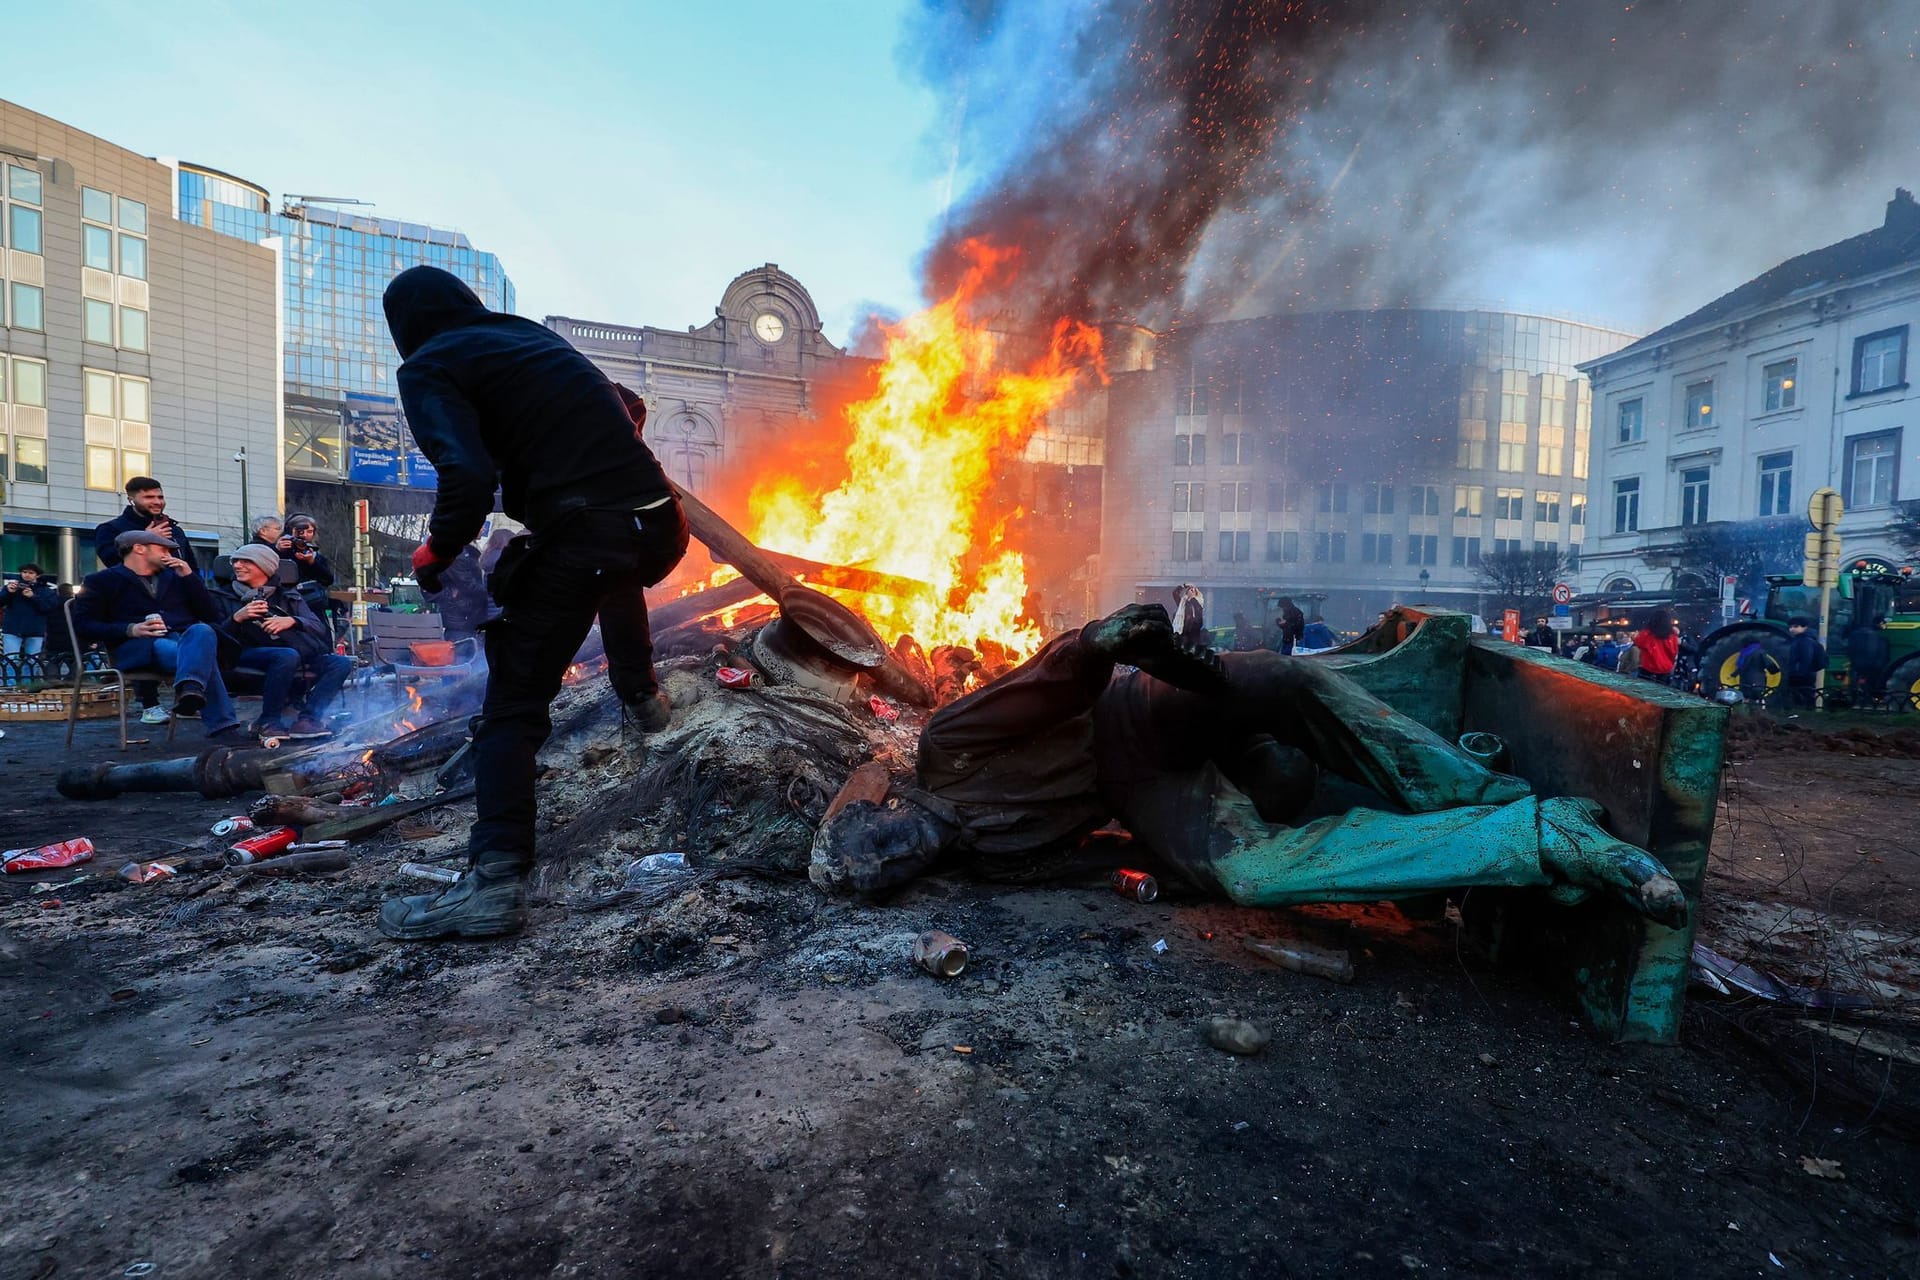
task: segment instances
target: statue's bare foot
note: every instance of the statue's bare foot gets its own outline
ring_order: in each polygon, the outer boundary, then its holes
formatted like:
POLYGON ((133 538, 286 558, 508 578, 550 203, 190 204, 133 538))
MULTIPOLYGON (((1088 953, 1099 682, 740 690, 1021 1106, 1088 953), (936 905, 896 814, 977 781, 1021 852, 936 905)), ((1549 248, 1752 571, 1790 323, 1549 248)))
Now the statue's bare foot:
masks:
POLYGON ((1131 604, 1082 628, 1082 640, 1117 663, 1130 664, 1175 687, 1198 692, 1214 692, 1226 688, 1225 669, 1217 652, 1204 645, 1189 645, 1178 639, 1165 608, 1157 604, 1131 604))
POLYGON ((1688 919, 1688 905, 1683 891, 1668 870, 1653 856, 1608 834, 1597 823, 1602 807, 1592 801, 1574 797, 1561 797, 1540 801, 1541 858, 1547 869, 1570 885, 1609 890, 1651 919, 1672 928, 1682 928, 1688 919))

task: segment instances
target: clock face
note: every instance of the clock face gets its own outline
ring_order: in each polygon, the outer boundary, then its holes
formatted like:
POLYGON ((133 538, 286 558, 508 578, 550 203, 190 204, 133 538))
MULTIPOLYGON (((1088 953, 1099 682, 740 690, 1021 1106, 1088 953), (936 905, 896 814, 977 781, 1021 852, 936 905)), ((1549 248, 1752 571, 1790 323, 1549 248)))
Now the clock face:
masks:
POLYGON ((771 312, 765 312, 756 317, 752 326, 754 334, 763 342, 769 344, 777 343, 784 336, 785 324, 781 317, 771 312))

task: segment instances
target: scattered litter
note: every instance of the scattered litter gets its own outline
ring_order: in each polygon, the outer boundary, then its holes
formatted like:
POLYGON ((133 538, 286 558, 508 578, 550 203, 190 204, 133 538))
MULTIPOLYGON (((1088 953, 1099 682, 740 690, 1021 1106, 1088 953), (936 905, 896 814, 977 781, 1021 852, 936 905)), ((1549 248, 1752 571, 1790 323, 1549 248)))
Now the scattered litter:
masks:
POLYGON ((1777 1267, 1784 1269, 1785 1265, 1773 1252, 1769 1251, 1768 1258, 1771 1264, 1777 1267))
POLYGON ((1215 1014, 1206 1019, 1203 1028, 1206 1039, 1214 1047, 1235 1055, 1251 1055, 1260 1052, 1271 1040, 1270 1034, 1258 1028, 1249 1022, 1226 1015, 1215 1014))
POLYGON ((1243 939, 1243 946, 1252 953, 1276 965, 1293 971, 1342 983, 1350 983, 1355 975, 1351 955, 1347 950, 1334 950, 1298 940, 1271 942, 1250 937, 1243 939))
POLYGON ((8 850, 0 854, 0 861, 4 866, 4 872, 10 873, 66 867, 91 860, 95 851, 92 841, 85 837, 78 837, 34 848, 8 850))
POLYGON ((957 1044, 952 1046, 953 1051, 958 1054, 965 1055, 971 1055, 974 1051, 972 1046, 968 1045, 959 1045, 957 1044))
POLYGON ((1846 1180, 1846 1175, 1839 1161, 1804 1154, 1800 1159, 1800 1165, 1805 1172, 1814 1177, 1833 1180, 1846 1180))
POLYGON ((64 906, 63 900, 58 898, 47 898, 40 901, 37 905, 40 909, 57 909, 64 906))
POLYGON ((1729 995, 1735 990, 1770 1001, 1792 1004, 1808 1008, 1837 1009, 1871 1008, 1874 1004, 1873 998, 1864 995, 1797 986, 1778 979, 1758 969, 1723 956, 1696 941, 1691 950, 1691 974, 1695 980, 1720 994, 1729 995))
POLYGON ((629 886, 659 876, 681 873, 689 870, 684 852, 662 852, 645 856, 629 864, 625 871, 625 877, 629 886))
POLYGON ((1243 1132, 1247 1130, 1251 1127, 1249 1122, 1242 1120, 1234 1123, 1231 1127, 1233 1132, 1243 1132))
POLYGON ((256 831, 257 827, 252 817, 241 815, 227 818, 215 823, 211 829, 211 834, 217 837, 226 837, 256 831))
POLYGON ((930 930, 920 934, 914 942, 912 955, 915 964, 928 973, 941 978, 951 978, 960 974, 966 967, 969 960, 969 949, 967 944, 942 931, 930 930))
POLYGON ((869 710, 876 718, 884 722, 891 723, 898 721, 900 712, 888 700, 878 694, 869 696, 868 703, 869 710))
POLYGON ((127 1266, 122 1274, 127 1277, 136 1277, 148 1275, 154 1272, 157 1268, 156 1264, 149 1261, 137 1261, 127 1266))
POLYGON ((721 687, 731 689, 743 689, 753 687, 753 672, 744 669, 733 667, 720 667, 715 674, 717 682, 721 687))
POLYGON ((401 839, 411 842, 418 842, 428 840, 444 834, 443 829, 430 821, 418 818, 404 819, 395 825, 394 830, 401 839))
POLYGON ((59 891, 82 883, 90 878, 85 872, 70 880, 58 883, 46 882, 33 885, 30 892, 34 894, 40 894, 59 891))
POLYGON ((1111 872, 1110 883, 1116 893, 1141 903, 1152 903, 1158 896, 1157 880, 1150 874, 1142 871, 1121 868, 1111 872))
POLYGON ((332 849, 343 849, 349 846, 347 840, 320 840, 308 842, 297 842, 288 846, 287 853, 310 852, 332 849))
POLYGON ((178 873, 178 867, 165 861, 156 860, 143 863, 139 862, 130 862, 119 869, 118 878, 134 884, 143 884, 173 877, 178 873))
POLYGON ((1478 1060, 1481 1065, 1488 1067, 1492 1067, 1498 1065, 1498 1059, 1491 1053, 1487 1052, 1483 1052, 1478 1055, 1478 1060))
POLYGON ((225 857, 227 865, 238 866, 248 865, 285 854, 298 839, 298 833, 291 827, 279 827, 264 831, 231 845, 225 857))
POLYGON ((1168 949, 1168 945, 1164 938, 1154 941, 1150 949, 1154 954, 1159 955, 1164 954, 1168 949))
POLYGON ((432 866, 413 862, 406 862, 399 865, 397 869, 398 874, 412 878, 439 883, 451 884, 459 881, 460 873, 452 868, 432 866))

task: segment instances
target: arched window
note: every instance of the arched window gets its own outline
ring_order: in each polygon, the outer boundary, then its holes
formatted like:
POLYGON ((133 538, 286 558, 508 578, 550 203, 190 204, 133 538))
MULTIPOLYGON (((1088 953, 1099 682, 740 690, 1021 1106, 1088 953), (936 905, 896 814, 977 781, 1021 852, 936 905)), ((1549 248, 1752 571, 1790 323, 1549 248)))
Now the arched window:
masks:
POLYGON ((1712 591, 1705 577, 1695 571, 1681 570, 1674 573, 1672 585, 1673 594, 1678 598, 1704 597, 1710 595, 1712 591))
POLYGON ((1603 593, 1610 594, 1629 593, 1637 590, 1637 586, 1632 579, 1623 576, 1612 579, 1602 588, 1603 593))
POLYGON ((684 410, 667 421, 656 434, 654 444, 663 466, 673 480, 697 495, 705 492, 720 451, 719 436, 713 425, 704 416, 684 410))

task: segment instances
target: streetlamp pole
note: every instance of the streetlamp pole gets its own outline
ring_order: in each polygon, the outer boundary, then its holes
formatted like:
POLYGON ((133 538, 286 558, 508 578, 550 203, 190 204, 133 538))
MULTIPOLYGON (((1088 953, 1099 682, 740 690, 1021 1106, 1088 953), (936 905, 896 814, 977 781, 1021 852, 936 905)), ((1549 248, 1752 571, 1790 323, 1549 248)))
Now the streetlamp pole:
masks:
POLYGON ((239 464, 241 492, 241 537, 243 541, 251 536, 251 523, 248 491, 249 483, 248 456, 246 448, 242 446, 233 456, 233 460, 239 464))

